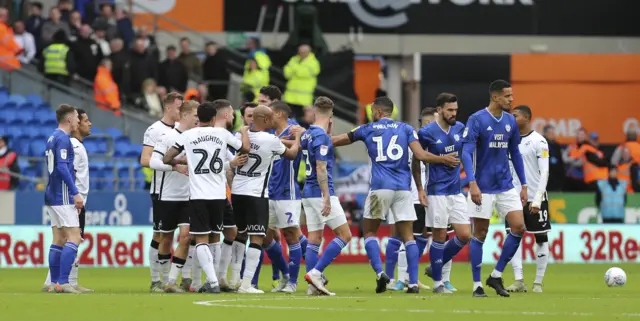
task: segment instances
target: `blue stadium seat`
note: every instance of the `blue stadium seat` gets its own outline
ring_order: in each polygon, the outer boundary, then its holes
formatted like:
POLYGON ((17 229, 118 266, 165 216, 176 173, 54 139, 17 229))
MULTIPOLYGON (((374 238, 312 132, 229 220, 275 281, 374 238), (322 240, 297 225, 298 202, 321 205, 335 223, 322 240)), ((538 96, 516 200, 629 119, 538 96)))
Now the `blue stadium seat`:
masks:
POLYGON ((34 105, 38 105, 42 103, 44 103, 43 102, 42 98, 38 95, 34 94, 30 94, 25 97, 27 101, 33 104, 34 105))
POLYGON ((106 154, 108 150, 108 145, 106 140, 101 138, 97 140, 97 153, 104 154, 106 154))
POLYGON ((17 118, 18 117, 16 112, 12 109, 4 109, 0 110, 0 124, 5 124, 9 125, 15 123, 17 118))
POLYGON ((135 189, 138 190, 144 190, 145 188, 146 183, 145 180, 145 176, 143 172, 141 171, 136 171, 135 176, 135 189))
POLYGON ((6 125, 0 124, 0 136, 4 136, 6 135, 8 131, 8 127, 6 125))
POLYGON ((19 157, 18 160, 18 165, 21 170, 21 172, 25 170, 26 168, 31 167, 31 165, 29 161, 19 157))
POLYGON ((105 162, 101 161, 90 161, 89 164, 89 169, 91 170, 95 170, 99 171, 105 168, 105 162))
POLYGON ((23 124, 30 124, 34 123, 35 117, 33 110, 20 110, 16 113, 17 117, 14 123, 23 124))
MULTIPOLYGON (((21 169, 22 175, 30 177, 38 177, 40 173, 38 169, 35 167, 29 167, 22 170, 21 169)), ((19 188, 22 190, 31 190, 35 189, 35 183, 31 181, 27 180, 20 180, 20 183, 19 188)))
POLYGON ((7 100, 0 106, 0 110, 16 110, 18 105, 14 102, 11 102, 7 100))
POLYGON ((142 150, 142 145, 135 144, 131 144, 130 147, 129 151, 127 152, 125 156, 128 157, 135 158, 139 158, 141 154, 142 150))
POLYGON ((8 101, 9 97, 8 93, 0 91, 0 108, 1 110, 7 101, 8 101))
POLYGON ((36 108, 38 111, 43 110, 50 111, 52 110, 51 105, 45 102, 43 102, 39 104, 36 104, 36 108))
POLYGON ((102 181, 101 178, 101 171, 90 167, 89 171, 90 179, 90 189, 94 191, 99 190, 101 190, 102 181))
POLYGON ((105 132, 101 129, 96 127, 92 127, 91 130, 91 135, 99 135, 104 133, 105 132))
POLYGON ((128 152, 129 152, 130 148, 130 144, 126 142, 116 142, 114 148, 114 156, 119 157, 125 157, 128 152))
POLYGON ((114 140, 118 138, 123 136, 123 134, 119 129, 115 128, 108 128, 105 130, 105 134, 107 134, 113 137, 114 140))
POLYGON ((50 126, 37 126, 38 130, 39 130, 41 135, 45 137, 45 140, 49 138, 56 129, 56 127, 50 126))
POLYGON ((40 124, 47 126, 57 126, 57 122, 55 112, 54 112, 50 110, 41 110, 36 113, 36 118, 39 120, 40 124))
POLYGON ((84 141, 84 146, 86 150, 87 154, 97 154, 98 146, 97 148, 98 143, 94 140, 88 140, 84 141))
POLYGON ((16 125, 11 125, 7 127, 7 130, 6 135, 11 139, 18 139, 26 136, 24 132, 24 127, 16 125))
POLYGON ((18 105, 22 104, 22 103, 26 102, 26 98, 24 96, 15 94, 11 94, 9 97, 8 101, 16 103, 18 105))
POLYGON ((46 146, 46 142, 44 141, 36 140, 30 142, 30 150, 29 155, 33 157, 43 157, 45 152, 46 146))
POLYGON ((0 94, 3 94, 7 96, 8 98, 9 94, 9 90, 8 88, 4 86, 0 86, 0 94))
MULTIPOLYGON (((30 154, 30 143, 32 142, 32 138, 28 137, 22 137, 18 139, 13 140, 16 142, 13 145, 14 150, 20 155, 29 156, 30 154)), ((43 155, 40 156, 44 156, 44 153, 43 155)))
POLYGON ((106 191, 113 190, 114 188, 114 182, 115 180, 114 175, 112 170, 109 170, 103 169, 100 176, 102 180, 101 184, 102 190, 108 190, 106 191))
POLYGON ((18 106, 18 110, 21 111, 29 111, 34 112, 36 108, 34 104, 28 101, 26 101, 18 106))
POLYGON ((26 136, 31 138, 32 139, 37 140, 35 139, 42 140, 46 140, 47 138, 38 126, 32 126, 34 125, 30 126, 26 126, 24 131, 26 136))

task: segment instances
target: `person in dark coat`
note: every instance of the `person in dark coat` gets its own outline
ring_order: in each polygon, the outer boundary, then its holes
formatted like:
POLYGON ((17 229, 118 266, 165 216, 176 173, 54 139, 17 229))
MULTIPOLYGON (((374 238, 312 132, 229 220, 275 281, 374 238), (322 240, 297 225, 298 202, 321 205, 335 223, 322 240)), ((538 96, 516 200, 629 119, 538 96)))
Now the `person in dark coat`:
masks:
POLYGON ((561 145, 556 140, 555 128, 551 125, 546 125, 543 130, 543 135, 547 141, 549 149, 549 178, 547 186, 547 191, 561 191, 564 185, 565 172, 561 145))
POLYGON ((228 69, 228 59, 224 51, 218 51, 217 45, 210 41, 206 46, 206 57, 203 66, 203 80, 209 82, 209 96, 208 100, 226 99, 228 94, 228 84, 230 77, 230 73, 228 69))
POLYGON ((112 75, 113 79, 117 84, 121 94, 123 94, 123 90, 128 90, 129 86, 128 78, 129 74, 129 52, 126 50, 124 50, 124 43, 122 39, 118 38, 113 38, 110 43, 111 50, 111 54, 109 58, 112 62, 112 75))
POLYGON ((160 64, 159 69, 159 85, 165 87, 169 91, 185 92, 188 84, 189 76, 187 68, 177 57, 176 47, 172 45, 167 47, 167 59, 160 64))
POLYGON ((72 46, 72 50, 75 58, 78 69, 78 75, 83 78, 89 81, 93 81, 96 75, 98 66, 105 56, 98 45, 91 37, 91 28, 87 25, 81 25, 80 32, 76 41, 72 46))
POLYGON ((135 41, 134 45, 129 57, 130 64, 129 73, 129 93, 141 93, 143 81, 149 78, 156 80, 158 79, 158 65, 154 56, 145 49, 145 39, 137 38, 135 41))

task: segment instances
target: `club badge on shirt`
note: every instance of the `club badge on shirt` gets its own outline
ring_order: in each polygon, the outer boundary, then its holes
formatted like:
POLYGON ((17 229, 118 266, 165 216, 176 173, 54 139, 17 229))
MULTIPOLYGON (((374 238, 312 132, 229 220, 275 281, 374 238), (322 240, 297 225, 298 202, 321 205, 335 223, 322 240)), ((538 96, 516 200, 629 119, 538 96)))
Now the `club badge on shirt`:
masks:
POLYGON ((65 149, 61 149, 60 151, 60 155, 61 159, 66 160, 67 158, 67 150, 65 149))
POLYGON ((542 158, 549 158, 549 150, 545 148, 546 149, 543 149, 541 154, 542 158))
POLYGON ((328 146, 324 145, 320 146, 320 153, 322 156, 326 156, 328 152, 328 146))

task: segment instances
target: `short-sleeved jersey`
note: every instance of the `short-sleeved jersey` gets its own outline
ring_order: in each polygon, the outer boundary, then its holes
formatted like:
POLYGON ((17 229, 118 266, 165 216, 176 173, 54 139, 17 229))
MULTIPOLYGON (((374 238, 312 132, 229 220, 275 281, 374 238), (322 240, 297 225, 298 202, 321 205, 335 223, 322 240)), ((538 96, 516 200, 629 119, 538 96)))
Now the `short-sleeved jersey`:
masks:
POLYGON ((189 171, 189 178, 190 200, 207 200, 226 199, 226 174, 224 170, 224 164, 227 160, 227 148, 229 146, 237 150, 241 148, 242 144, 241 140, 237 138, 224 128, 214 127, 199 127, 186 131, 178 136, 174 145, 179 151, 185 151, 186 153, 189 171))
POLYGON ((317 178, 316 165, 317 161, 325 161, 327 169, 329 196, 334 196, 334 190, 332 174, 335 158, 334 148, 330 137, 323 128, 313 125, 311 125, 307 131, 305 131, 301 138, 301 146, 305 168, 306 179, 302 194, 302 198, 316 198, 323 197, 317 178))
POLYGON ((286 150, 285 145, 274 135, 264 131, 254 131, 250 130, 248 134, 250 141, 250 149, 247 163, 235 169, 235 175, 232 183, 231 190, 232 194, 268 198, 269 194, 268 188, 269 178, 274 157, 276 155, 281 156, 286 150))
MULTIPOLYGON (((161 139, 164 134, 172 130, 174 126, 165 123, 159 120, 154 123, 148 127, 144 134, 143 139, 143 145, 148 146, 153 148, 161 139)), ((150 192, 152 194, 159 194, 162 175, 162 171, 155 171, 151 181, 150 192)), ((175 126, 178 125, 176 122, 175 126)))
MULTIPOLYGON (((528 201, 532 202, 538 190, 546 191, 546 186, 540 186, 541 176, 538 160, 542 159, 549 163, 549 148, 546 139, 534 130, 528 134, 521 136, 521 140, 519 145, 519 149, 523 159, 524 165, 525 175, 527 182, 528 192, 527 190, 528 201)), ((521 184, 511 161, 510 162, 510 166, 513 179, 513 184, 516 186, 520 186, 521 184)))
MULTIPOLYGON (((159 171, 160 175, 158 199, 164 201, 188 201, 190 194, 189 177, 176 171, 159 171)), ((182 133, 176 128, 165 133, 156 144, 153 151, 163 157, 166 152, 173 146, 174 146, 178 138, 182 133)), ((182 157, 186 154, 183 150, 177 157, 182 157)))
MULTIPOLYGON (((416 182, 412 174, 411 179, 411 191, 414 204, 419 204, 420 202, 417 187, 416 182)), ((421 170, 421 182, 423 185, 423 189, 426 184, 426 168, 425 164, 421 162, 420 164, 421 170)), ((411 150, 409 148, 409 165, 411 169, 413 158, 413 154, 411 150)))
POLYGON ((86 203, 86 201, 89 191, 90 186, 89 175, 89 162, 87 153, 83 143, 76 138, 72 137, 71 136, 70 140, 74 150, 74 161, 73 161, 75 173, 75 182, 77 190, 82 196, 86 203))
MULTIPOLYGON (((272 173, 270 178, 268 187, 269 191, 269 198, 272 200, 299 200, 301 197, 298 183, 297 182, 297 172, 299 168, 302 153, 298 153, 297 157, 293 160, 287 159, 278 155, 274 156, 274 160, 272 168, 272 173)), ((289 137, 291 133, 291 126, 288 126, 278 137, 280 138, 289 137)))
POLYGON ((365 142, 371 162, 371 190, 375 190, 384 189, 398 191, 410 191, 411 187, 411 171, 409 165, 409 144, 419 139, 414 129, 406 123, 398 122, 388 118, 383 118, 375 122, 360 126, 353 130, 351 136, 353 141, 360 141, 365 142))
POLYGON ((493 194, 504 192, 513 188, 512 177, 509 165, 509 146, 512 144, 518 145, 520 141, 520 135, 513 115, 503 112, 501 117, 496 118, 485 108, 475 113, 469 117, 466 127, 462 135, 464 144, 475 144, 476 147, 474 159, 475 175, 476 181, 482 193, 493 194))
POLYGON ((72 193, 72 188, 65 183, 58 169, 59 163, 62 163, 67 169, 73 179, 75 179, 74 160, 75 156, 69 134, 60 129, 56 129, 51 136, 47 140, 45 152, 47 169, 49 176, 47 186, 45 192, 45 205, 53 206, 62 205, 70 205, 74 204, 72 193))
MULTIPOLYGON (((462 137, 465 127, 461 122, 457 122, 446 131, 436 122, 432 122, 419 130, 418 135, 421 146, 426 150, 433 154, 442 156, 450 154, 459 159, 462 152, 462 137)), ((443 164, 429 164, 427 191, 427 195, 456 195, 461 193, 460 176, 460 165, 453 168, 443 164)))

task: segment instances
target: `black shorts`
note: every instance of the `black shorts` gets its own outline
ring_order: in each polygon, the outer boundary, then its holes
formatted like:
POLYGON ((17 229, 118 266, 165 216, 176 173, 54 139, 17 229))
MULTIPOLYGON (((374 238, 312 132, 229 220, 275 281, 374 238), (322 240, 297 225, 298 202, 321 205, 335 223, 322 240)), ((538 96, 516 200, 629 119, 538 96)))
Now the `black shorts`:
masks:
POLYGON ((156 211, 160 208, 160 205, 158 203, 159 200, 157 199, 159 198, 158 194, 150 194, 150 196, 152 203, 152 218, 154 223, 153 226, 153 231, 155 232, 159 232, 156 227, 155 221, 156 222, 157 221, 156 216, 158 216, 156 211))
POLYGON ((203 235, 213 233, 221 233, 223 226, 223 218, 226 202, 223 198, 222 200, 191 200, 189 213, 190 221, 190 234, 203 235))
POLYGON ((154 213, 153 217, 154 221, 154 231, 162 233, 170 233, 176 230, 178 226, 189 225, 190 221, 189 215, 190 207, 189 201, 167 201, 159 200, 155 203, 158 206, 154 206, 154 213))
POLYGON ((232 195, 232 203, 237 227, 239 233, 246 233, 249 235, 261 235, 266 236, 266 230, 269 219, 269 199, 266 198, 242 195, 232 195))
POLYGON ((233 208, 230 202, 231 201, 225 201, 226 203, 226 207, 223 218, 223 227, 226 228, 231 228, 236 227, 236 223, 235 221, 233 208))
POLYGON ((425 227, 426 208, 420 204, 414 204, 414 207, 417 219, 413 223, 413 232, 414 236, 422 235, 425 227))
POLYGON ((83 207, 80 212, 79 217, 79 224, 81 236, 82 239, 84 239, 84 232, 86 221, 86 207, 83 207))
MULTIPOLYGON (((535 234, 538 233, 545 233, 551 230, 551 224, 549 214, 549 205, 547 200, 542 200, 540 211, 536 214, 532 214, 529 208, 531 202, 529 202, 525 205, 523 209, 525 226, 527 232, 535 234)), ((507 221, 505 221, 506 230, 510 230, 509 226, 507 221)))

